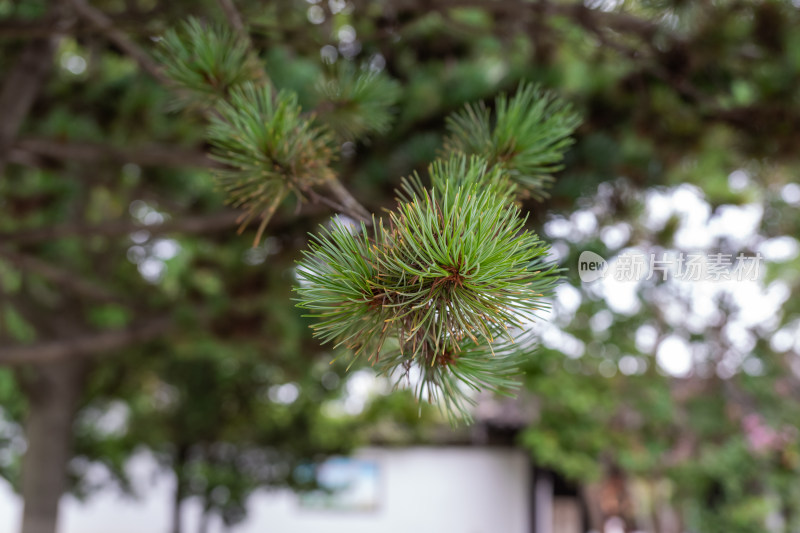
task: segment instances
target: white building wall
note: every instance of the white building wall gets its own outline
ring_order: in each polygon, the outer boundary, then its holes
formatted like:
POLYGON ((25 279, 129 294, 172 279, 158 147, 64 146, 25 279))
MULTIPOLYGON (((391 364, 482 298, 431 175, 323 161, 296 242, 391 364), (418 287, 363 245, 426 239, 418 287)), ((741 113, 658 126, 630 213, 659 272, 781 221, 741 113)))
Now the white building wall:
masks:
MULTIPOLYGON (((314 510, 302 507, 297 496, 288 491, 260 492, 251 499, 248 520, 228 531, 239 533, 530 533, 529 518, 531 495, 529 486, 530 472, 526 455, 518 450, 468 447, 415 447, 393 449, 379 448, 362 450, 357 457, 374 461, 378 464, 378 507, 373 511, 314 510)), ((96 495, 83 504, 68 496, 63 500, 59 533, 167 533, 170 524, 169 507, 174 483, 170 475, 154 473, 156 466, 151 458, 138 457, 132 467, 134 485, 139 487, 140 498, 136 500, 109 493, 96 495)), ((5 487, 0 487, 0 533, 17 533, 20 514, 19 501, 5 487)), ((199 512, 198 503, 189 501, 184 510, 187 533, 195 533, 199 512)), ((225 530, 214 520, 209 533, 220 533, 225 530)))
MULTIPOLYGON (((398 449, 368 449, 356 455, 361 458, 374 460, 378 464, 380 488, 378 510, 371 512, 355 512, 305 509, 300 507, 296 497, 292 493, 254 498, 251 521, 270 525, 264 533, 438 533, 529 533, 530 470, 525 455, 517 450, 457 447, 447 448, 418 447, 398 449)), ((242 530, 255 533, 257 528, 242 530)))

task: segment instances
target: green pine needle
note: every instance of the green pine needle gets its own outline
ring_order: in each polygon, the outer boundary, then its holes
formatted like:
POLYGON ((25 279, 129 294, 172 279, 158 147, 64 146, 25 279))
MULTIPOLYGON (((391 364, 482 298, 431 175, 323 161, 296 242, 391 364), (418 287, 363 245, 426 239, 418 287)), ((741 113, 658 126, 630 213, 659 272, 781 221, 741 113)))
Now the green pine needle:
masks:
POLYGON ((325 342, 336 342, 358 352, 367 346, 377 350, 386 339, 388 330, 384 325, 391 315, 383 306, 374 283, 378 275, 377 266, 378 247, 374 244, 381 227, 374 224, 373 239, 368 238, 368 231, 362 222, 361 234, 354 234, 349 227, 343 225, 336 221, 329 230, 324 227, 320 235, 313 237, 309 251, 303 251, 304 259, 297 269, 304 282, 295 290, 299 293, 300 306, 308 310, 319 322, 314 325, 315 335, 325 342))
POLYGON ((316 84, 316 90, 322 102, 318 107, 318 119, 329 127, 342 141, 351 141, 362 140, 372 133, 384 133, 388 131, 393 119, 392 110, 400 95, 399 84, 385 75, 364 69, 356 70, 350 63, 340 62, 335 73, 316 84))
POLYGON ((553 179, 551 174, 561 169, 563 154, 573 141, 570 136, 580 123, 580 119, 569 104, 536 86, 528 84, 521 84, 516 94, 510 99, 504 94, 495 100, 495 111, 493 115, 483 102, 476 105, 467 105, 463 111, 447 118, 448 136, 445 141, 445 151, 482 155, 492 165, 496 165, 507 171, 510 178, 520 186, 519 192, 539 200, 543 199, 553 179))
POLYGON ((329 166, 332 158, 329 134, 323 129, 313 126, 309 119, 303 117, 294 92, 282 91, 275 95, 270 86, 259 86, 249 82, 230 91, 229 100, 217 104, 217 115, 212 115, 207 137, 213 148, 213 157, 231 168, 218 172, 218 178, 232 205, 245 210, 243 226, 257 216, 262 216, 262 223, 256 238, 257 242, 264 227, 280 203, 291 191, 299 198, 313 186, 333 177, 333 172, 329 166))
POLYGON ((498 341, 491 345, 479 344, 469 341, 463 342, 457 355, 445 354, 436 365, 414 365, 399 351, 383 353, 377 365, 382 374, 395 378, 396 386, 411 385, 417 397, 439 405, 442 411, 455 423, 472 421, 470 407, 475 405, 475 394, 486 391, 505 396, 512 396, 521 384, 517 379, 521 373, 522 363, 534 347, 528 336, 514 342, 508 340, 498 341))
MULTIPOLYGON (((462 153, 451 153, 448 160, 437 159, 429 167, 429 172, 432 188, 440 193, 462 187, 471 187, 490 188, 499 196, 509 200, 513 199, 517 186, 510 178, 509 174, 497 165, 491 166, 482 156, 476 155, 466 156, 462 153)), ((425 189, 419 177, 416 173, 410 177, 403 179, 399 193, 399 201, 410 201, 415 197, 424 194, 425 189)))
POLYGON ((205 26, 194 17, 184 22, 179 30, 169 30, 163 37, 159 54, 165 73, 179 89, 176 107, 180 108, 195 105, 209 109, 226 98, 231 90, 247 82, 264 82, 262 69, 256 58, 250 52, 247 44, 228 28, 215 26, 205 26))
MULTIPOLYGON (((486 176, 486 163, 478 158, 461 157, 431 165, 432 180, 439 186, 432 190, 408 187, 396 210, 390 213, 388 224, 376 223, 369 237, 363 225, 360 234, 338 224, 316 236, 298 269, 304 281, 298 289, 300 305, 321 321, 312 326, 318 338, 364 353, 386 373, 407 372, 414 367, 420 369, 422 382, 417 389, 419 396, 431 399, 442 398, 444 411, 455 416, 465 417, 468 395, 458 383, 474 388, 509 391, 516 366, 511 355, 513 343, 509 328, 524 328, 546 305, 544 297, 551 290, 557 278, 554 266, 546 262, 547 247, 536 235, 524 229, 525 220, 504 193, 477 178, 486 176)), ((503 181, 492 172, 492 180, 503 181)))
MULTIPOLYGON (((315 236, 298 267, 298 305, 318 320, 312 327, 319 339, 367 356, 380 372, 392 377, 413 380, 418 399, 436 402, 453 419, 468 420, 474 392, 486 390, 509 395, 515 388, 519 365, 532 343, 515 341, 510 331, 523 332, 547 305, 546 297, 558 279, 558 271, 545 259, 549 247, 524 227, 526 221, 513 201, 518 194, 542 198, 553 172, 557 171, 579 120, 568 104, 534 86, 522 84, 514 98, 498 97, 494 114, 483 104, 469 106, 448 120, 445 147, 452 155, 429 166, 431 188, 425 188, 418 174, 404 180, 396 209, 384 220, 355 228, 336 222, 315 236)), ((243 210, 241 229, 260 216, 256 243, 280 203, 291 194, 302 200, 314 187, 334 178, 332 141, 355 141, 390 130, 393 106, 400 97, 399 85, 384 75, 343 65, 316 87, 321 103, 314 114, 302 114, 295 91, 274 92, 249 46, 228 29, 206 28, 193 18, 179 32, 169 31, 163 39, 161 57, 166 73, 181 91, 181 105, 199 105, 211 110, 207 136, 214 158, 225 165, 217 177, 231 204, 243 210)))

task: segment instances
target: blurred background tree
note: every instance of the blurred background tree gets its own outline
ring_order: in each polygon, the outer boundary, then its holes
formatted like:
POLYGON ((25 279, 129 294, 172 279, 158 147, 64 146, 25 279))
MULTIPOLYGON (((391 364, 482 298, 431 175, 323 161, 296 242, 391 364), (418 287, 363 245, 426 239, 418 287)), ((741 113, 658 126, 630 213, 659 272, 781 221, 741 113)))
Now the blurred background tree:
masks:
POLYGON ((292 465, 351 448, 388 408, 405 428, 410 402, 381 400, 358 421, 333 409, 348 376, 309 335, 308 323, 290 301, 295 264, 310 232, 337 212, 323 200, 279 205, 258 247, 250 248, 258 227, 236 236, 238 213, 226 209, 211 177, 201 110, 178 112, 154 43, 188 17, 246 32, 275 87, 296 90, 303 110, 319 105, 318 83, 342 64, 366 65, 398 82, 394 126, 368 142, 345 141, 337 168, 348 191, 373 213, 391 207, 400 178, 424 169, 444 145, 445 117, 465 105, 534 80, 557 92, 579 109, 584 121, 547 200, 525 199, 529 226, 551 241, 570 281, 556 293, 552 323, 540 331, 543 346, 528 361, 522 399, 538 409, 520 440, 535 460, 583 483, 596 529, 609 516, 622 516, 629 531, 792 531, 798 528, 798 257, 800 186, 796 184, 800 56, 798 8, 790 1, 681 2, 677 1, 564 2, 503 0, 272 2, 216 2, 0 0, 0 335, 1 474, 22 490, 25 533, 54 531, 58 499, 65 490, 90 491, 85 467, 100 461, 124 488, 126 459, 141 446, 153 450, 182 480, 175 500, 199 494, 209 512, 237 521, 248 492, 264 484, 292 483, 292 465), (608 289, 580 283, 574 270, 578 254, 588 248, 609 259, 626 250, 764 254, 765 278, 748 289, 724 287, 704 293, 657 279, 608 289), (110 430, 107 413, 118 413, 110 430))

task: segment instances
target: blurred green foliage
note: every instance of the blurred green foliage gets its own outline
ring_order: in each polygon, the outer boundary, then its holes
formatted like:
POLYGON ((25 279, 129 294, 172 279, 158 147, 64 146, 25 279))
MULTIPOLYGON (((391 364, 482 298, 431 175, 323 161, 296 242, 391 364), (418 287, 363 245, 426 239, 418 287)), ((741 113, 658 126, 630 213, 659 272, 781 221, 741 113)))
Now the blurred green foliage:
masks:
MULTIPOLYGON (((784 350, 771 341, 781 329, 796 337, 800 306, 798 257, 766 265, 766 283, 778 283, 788 291, 773 322, 747 329, 754 342, 732 373, 716 372, 731 343, 724 326, 740 312, 717 300, 720 322, 696 328, 664 317, 666 286, 644 283, 635 296, 640 309, 631 315, 610 309, 605 299, 580 283, 574 270, 579 252, 591 249, 607 258, 629 244, 655 250, 672 249, 683 222, 677 217, 654 229, 646 226, 647 195, 684 184, 694 185, 713 216, 732 206, 756 205, 763 209, 749 253, 763 240, 800 234, 800 217, 786 187, 797 182, 800 54, 800 13, 790 1, 689 2, 666 0, 622 1, 607 9, 557 2, 452 2, 453 8, 402 2, 345 2, 319 3, 236 1, 274 86, 296 90, 304 110, 316 106, 319 85, 331 68, 321 58, 373 66, 400 83, 395 125, 384 135, 350 145, 334 165, 351 192, 373 212, 392 206, 400 179, 426 167, 443 146, 446 116, 469 103, 515 89, 522 80, 538 83, 568 99, 585 120, 546 201, 525 200, 531 228, 554 243, 580 305, 556 326, 585 345, 579 358, 546 341, 527 362, 524 397, 539 413, 519 439, 536 461, 592 487, 623 476, 635 502, 633 510, 608 510, 645 529, 663 509, 673 509, 683 530, 702 532, 797 531, 800 503, 796 342, 784 350), (689 378, 674 378, 660 369, 654 350, 639 349, 635 332, 650 325, 660 338, 675 333, 708 350, 689 378), (562 237, 547 234, 545 222, 589 209, 598 223, 592 231, 562 237), (752 415, 782 437, 763 449, 753 448, 744 422, 752 415), (605 244, 602 229, 627 224, 627 239, 617 247, 605 244), (592 318, 605 311, 612 314, 605 328, 592 327, 592 318), (744 169, 748 182, 732 188, 730 174, 744 169), (638 370, 623 375, 621 361, 628 355, 638 370), (743 372, 747 359, 758 359, 759 371, 743 372)), ((75 429, 75 488, 89 494, 80 468, 99 460, 125 488, 124 463, 134 451, 149 448, 184 480, 184 496, 197 495, 230 523, 240 519, 246 495, 260 485, 291 483, 292 465, 346 450, 370 437, 405 444, 421 437, 417 407, 406 394, 377 398, 357 419, 320 406, 336 406, 348 376, 310 336, 308 325, 290 301, 295 264, 310 232, 333 214, 324 207, 286 201, 279 207, 261 245, 251 249, 252 231, 237 236, 233 222, 191 226, 185 220, 224 220, 223 196, 193 155, 204 150, 205 119, 198 113, 170 113, 175 95, 142 72, 131 58, 81 22, 62 39, 51 73, 14 146, 12 162, 0 182, 0 244, 70 273, 65 283, 0 256, 0 345, 19 345, 120 328, 154 316, 169 315, 176 325, 164 338, 93 359, 75 429), (123 405, 123 429, 101 430, 91 415, 123 405), (73 280, 83 280, 112 296, 102 302, 86 296, 73 280), (277 391, 289 383, 298 388, 296 400, 282 404, 277 391), (178 158, 166 163, 154 155, 159 146, 178 158), (253 467, 250 458, 260 465, 284 465, 265 472, 253 467)), ((149 53, 156 49, 152 40, 188 17, 223 26, 225 20, 215 2, 111 1, 92 2, 149 53)), ((0 370, 0 402, 4 424, 0 432, 0 476, 17 481, 29 367, 0 370)), ((42 24, 46 2, 0 0, 0 72, 9 71, 24 44, 42 24)), ((731 243, 713 242, 712 248, 734 251, 731 243)))

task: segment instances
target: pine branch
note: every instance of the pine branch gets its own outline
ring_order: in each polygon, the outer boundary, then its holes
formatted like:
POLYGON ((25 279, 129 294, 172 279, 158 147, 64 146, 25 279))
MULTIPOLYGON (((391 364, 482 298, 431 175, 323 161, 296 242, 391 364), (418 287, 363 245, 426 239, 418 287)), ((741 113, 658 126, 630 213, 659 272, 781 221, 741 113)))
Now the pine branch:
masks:
POLYGON ((510 191, 498 170, 488 171, 486 161, 461 155, 430 166, 434 190, 424 189, 417 175, 406 182, 397 209, 389 214, 388 226, 381 222, 368 231, 362 222, 361 233, 337 223, 317 236, 297 269, 302 282, 298 288, 299 305, 319 321, 312 326, 318 339, 364 354, 387 375, 406 375, 415 367, 422 377, 416 392, 421 399, 439 399, 447 414, 467 419, 470 400, 467 389, 486 389, 508 392, 513 386, 512 374, 516 373, 519 349, 509 331, 523 327, 548 305, 543 298, 551 290, 558 276, 553 266, 545 262, 547 246, 534 235, 523 230, 524 219, 510 201, 510 191))
POLYGON ((233 90, 249 82, 262 84, 267 81, 262 66, 251 51, 249 38, 244 39, 228 28, 214 26, 206 27, 198 19, 190 18, 179 29, 166 32, 161 43, 157 56, 164 66, 165 74, 178 91, 177 107, 197 106, 206 111, 214 112, 216 105, 227 100, 233 90))
MULTIPOLYGON (((167 74, 180 89, 191 97, 181 105, 199 105, 212 114, 208 138, 213 147, 214 158, 230 167, 217 173, 219 183, 228 194, 230 204, 244 209, 240 231, 257 217, 262 218, 256 236, 257 242, 280 202, 291 193, 302 202, 306 198, 335 208, 357 220, 369 221, 369 214, 340 183, 329 165, 334 156, 329 130, 313 125, 313 116, 301 113, 295 93, 274 91, 265 76, 260 64, 251 52, 249 37, 218 27, 205 27, 196 20, 190 18, 179 31, 170 31, 165 35, 160 56, 167 74), (316 191, 314 187, 323 187, 332 194, 333 199, 327 198, 316 191)), ((358 100, 363 104, 374 97, 374 89, 366 99, 362 88, 373 86, 373 77, 369 76, 360 85, 358 100)), ((380 119, 370 125, 383 127, 387 119, 380 119)), ((235 15, 231 12, 233 28, 238 26, 235 15)), ((373 106, 366 109, 374 112, 378 109, 373 106)), ((375 87, 389 87, 385 82, 375 87)))
POLYGON ((453 156, 430 166, 431 188, 425 188, 416 174, 404 182, 395 211, 377 223, 337 179, 331 167, 333 138, 354 140, 387 130, 398 93, 395 83, 371 72, 344 67, 317 87, 322 102, 313 113, 303 114, 292 91, 277 91, 254 74, 247 35, 231 1, 220 2, 235 33, 206 28, 191 20, 181 33, 169 32, 164 40, 164 60, 170 77, 214 112, 207 136, 213 147, 213 157, 227 167, 216 174, 232 205, 243 209, 241 230, 258 216, 262 220, 255 237, 257 243, 272 214, 288 195, 325 204, 360 222, 360 231, 339 220, 316 236, 299 267, 299 305, 319 321, 312 327, 318 339, 364 354, 389 376, 408 376, 413 368, 421 376, 416 391, 419 398, 438 401, 448 415, 468 419, 471 391, 482 390, 509 393, 514 387, 521 354, 532 347, 527 340, 518 344, 513 337, 548 306, 545 299, 558 277, 557 269, 546 261, 547 245, 524 229, 525 219, 513 202, 516 193, 541 197, 552 173, 557 171, 579 120, 567 104, 533 86, 521 85, 514 98, 498 97, 494 117, 485 105, 471 106, 449 120, 446 147, 453 156), (319 187, 325 187, 332 196, 321 196, 319 187))
POLYGON ((213 147, 213 157, 232 169, 217 171, 219 183, 226 192, 232 205, 244 210, 240 231, 259 215, 263 219, 255 238, 257 243, 267 223, 283 199, 291 192, 301 201, 312 187, 331 180, 335 177, 329 165, 332 157, 328 133, 301 116, 301 111, 294 93, 283 91, 274 96, 270 86, 259 86, 247 83, 231 91, 229 101, 220 102, 217 107, 218 116, 212 116, 207 138, 213 147))
POLYGON ((327 76, 314 87, 321 102, 315 110, 316 118, 331 129, 342 141, 354 141, 361 140, 373 133, 385 133, 390 127, 393 117, 393 107, 399 99, 400 91, 399 85, 385 75, 363 68, 359 72, 350 63, 344 62, 339 64, 331 76, 327 76))
POLYGON ((325 182, 326 187, 339 202, 339 208, 341 212, 349 216, 355 220, 363 222, 370 226, 372 222, 371 216, 368 210, 354 198, 346 187, 341 183, 337 177, 334 176, 325 182))
POLYGON ((502 95, 496 99, 494 115, 483 102, 476 105, 467 105, 463 111, 448 118, 447 122, 448 136, 445 140, 445 151, 482 155, 492 165, 496 165, 508 173, 510 179, 518 185, 518 192, 540 200, 546 196, 546 190, 552 182, 552 173, 560 170, 564 152, 573 142, 571 135, 580 123, 580 118, 567 103, 536 86, 522 83, 512 98, 502 95))

